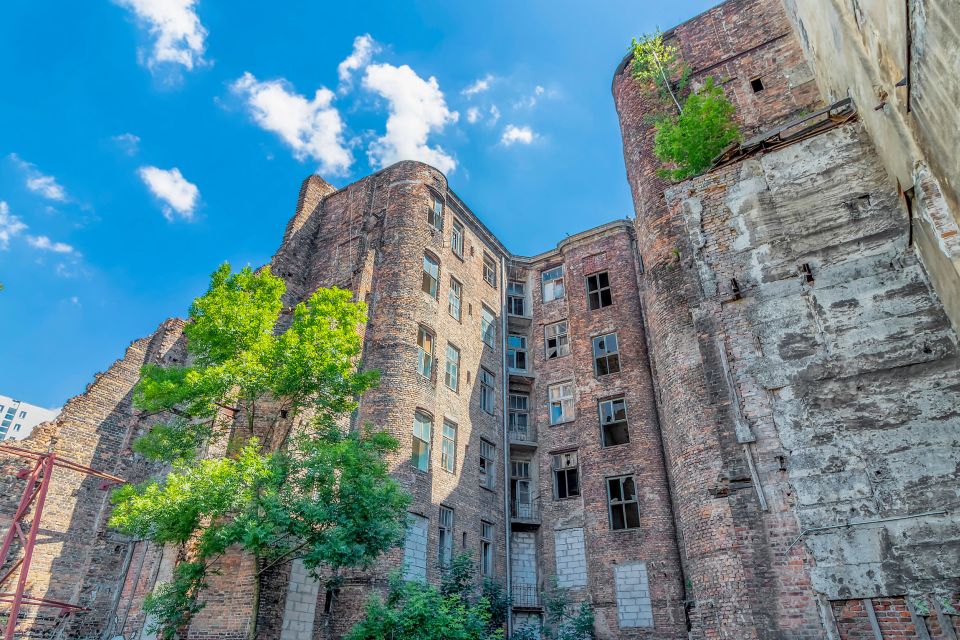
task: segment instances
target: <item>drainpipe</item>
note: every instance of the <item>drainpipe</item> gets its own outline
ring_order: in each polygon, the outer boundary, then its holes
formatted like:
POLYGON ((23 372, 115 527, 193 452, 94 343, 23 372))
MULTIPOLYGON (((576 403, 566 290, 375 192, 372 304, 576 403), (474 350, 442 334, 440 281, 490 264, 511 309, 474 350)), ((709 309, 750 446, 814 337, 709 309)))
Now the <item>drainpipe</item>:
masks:
POLYGON ((501 344, 502 366, 501 371, 502 387, 503 465, 503 484, 505 535, 505 568, 506 590, 508 598, 508 608, 506 618, 508 639, 512 633, 512 622, 511 541, 510 498, 508 488, 508 473, 510 463, 508 413, 507 409, 508 399, 508 378, 506 345, 507 337, 507 304, 506 297, 507 265, 506 258, 501 255, 501 271, 500 286, 501 308, 501 344))

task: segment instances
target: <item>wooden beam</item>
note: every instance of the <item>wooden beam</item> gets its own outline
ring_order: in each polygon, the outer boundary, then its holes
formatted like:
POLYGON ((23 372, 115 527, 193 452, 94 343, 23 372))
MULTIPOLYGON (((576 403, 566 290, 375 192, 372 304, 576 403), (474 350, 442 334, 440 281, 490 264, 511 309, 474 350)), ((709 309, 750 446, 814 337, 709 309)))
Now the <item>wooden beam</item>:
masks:
POLYGON ((931 640, 924 616, 919 614, 910 597, 905 597, 905 602, 913 622, 918 640, 931 640))
POLYGON ((883 640, 883 636, 876 615, 872 602, 872 599, 867 598, 862 600, 863 605, 867 613, 875 639, 876 640, 883 640))
POLYGON ((956 632, 951 618, 944 609, 941 602, 936 596, 932 596, 931 598, 934 604, 938 621, 942 631, 941 632, 946 640, 958 640, 956 632))

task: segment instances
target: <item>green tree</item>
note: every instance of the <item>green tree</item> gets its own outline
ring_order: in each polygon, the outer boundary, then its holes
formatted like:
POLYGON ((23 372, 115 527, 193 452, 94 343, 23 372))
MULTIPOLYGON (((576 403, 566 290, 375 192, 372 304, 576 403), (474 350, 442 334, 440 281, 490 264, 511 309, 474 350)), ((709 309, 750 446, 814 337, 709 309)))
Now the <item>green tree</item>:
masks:
POLYGON ((517 630, 511 635, 511 640, 593 640, 594 615, 593 610, 589 603, 583 602, 577 606, 569 602, 569 590, 558 586, 555 578, 552 587, 541 594, 544 608, 544 625, 540 628, 528 625, 517 630))
POLYGON ((654 154, 666 165, 657 172, 662 177, 676 181, 700 174, 711 167, 714 158, 731 143, 741 138, 734 116, 735 109, 720 87, 716 85, 712 77, 706 77, 703 87, 687 96, 680 115, 659 117, 655 122, 654 154))
POLYGON ((368 601, 364 618, 356 624, 346 636, 346 640, 501 640, 507 608, 506 598, 497 584, 489 581, 478 584, 475 577, 474 561, 469 554, 462 554, 453 559, 450 567, 444 570, 443 579, 439 588, 419 581, 405 581, 397 574, 391 576, 388 592, 385 598, 375 595, 368 601))
POLYGON ((633 77, 648 87, 652 86, 662 99, 670 101, 678 113, 683 112, 676 93, 686 87, 689 76, 689 68, 680 57, 678 49, 665 41, 662 33, 657 29, 654 33, 642 35, 639 39, 633 38, 631 45, 631 68, 633 77))
POLYGON ((133 445, 146 458, 169 465, 164 479, 115 489, 110 525, 125 534, 179 547, 181 560, 171 581, 158 586, 147 599, 146 608, 156 619, 161 638, 170 639, 203 607, 202 596, 211 564, 231 546, 237 545, 254 554, 258 561, 273 563, 300 556, 309 569, 366 566, 403 538, 408 497, 388 474, 386 456, 398 446, 394 438, 369 426, 347 431, 340 424, 357 406, 357 397, 377 383, 377 373, 357 370, 362 344, 358 331, 367 316, 364 304, 352 302, 350 291, 322 288, 287 314, 283 308, 284 282, 265 269, 255 272, 248 268, 233 274, 226 263, 213 274, 208 292, 193 302, 185 329, 189 364, 166 367, 145 365, 133 397, 137 408, 166 417, 133 445))

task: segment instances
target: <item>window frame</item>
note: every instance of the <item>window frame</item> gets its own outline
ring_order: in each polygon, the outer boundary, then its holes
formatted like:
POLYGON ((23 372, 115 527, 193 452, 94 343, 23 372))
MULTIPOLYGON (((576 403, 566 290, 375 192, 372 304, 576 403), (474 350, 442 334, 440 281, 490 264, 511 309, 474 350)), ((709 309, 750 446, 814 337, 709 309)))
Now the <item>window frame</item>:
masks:
POLYGON ((587 295, 587 306, 589 311, 599 310, 613 305, 612 291, 612 287, 610 283, 609 271, 599 271, 584 277, 587 295), (607 281, 605 286, 601 286, 600 281, 600 276, 605 276, 607 281), (596 279, 596 289, 591 289, 591 279, 596 279), (596 295, 598 307, 593 305, 593 296, 596 295), (604 294, 606 292, 607 302, 604 303, 604 294))
POLYGON ((639 500, 636 478, 634 474, 624 474, 626 475, 604 477, 607 495, 608 513, 608 525, 611 531, 617 531, 637 529, 641 527, 640 517, 639 500), (614 507, 622 507, 623 527, 614 527, 614 507), (633 500, 624 500, 624 480, 628 480, 632 483, 633 489, 633 500), (632 505, 635 505, 636 515, 636 526, 628 526, 627 508, 632 505), (620 499, 615 502, 611 492, 611 482, 617 481, 619 487, 620 499))
POLYGON ((508 315, 519 317, 527 317, 525 311, 526 290, 526 285, 525 281, 513 280, 509 280, 507 287, 507 303, 508 315), (520 313, 516 313, 514 309, 516 301, 519 301, 520 313), (519 293, 514 289, 519 286, 519 293))
POLYGON ((495 348, 497 332, 496 313, 484 304, 481 304, 480 316, 481 328, 481 338, 485 345, 493 349, 495 348), (487 316, 489 314, 489 322, 487 324, 487 316), (483 328, 486 322, 488 327, 483 328))
POLYGON ((441 568, 446 569, 450 567, 453 560, 455 511, 454 509, 445 505, 440 504, 438 514, 438 563, 441 568), (445 539, 448 543, 446 550, 444 545, 445 539), (448 514, 449 518, 445 518, 448 514))
POLYGON ((599 399, 597 404, 598 408, 598 418, 600 426, 601 444, 602 449, 627 444, 630 442, 629 425, 629 419, 626 400, 625 396, 618 396, 599 399), (607 431, 606 427, 611 426, 622 425, 626 434, 626 439, 624 442, 612 443, 607 443, 607 431), (607 423, 604 422, 604 404, 610 404, 610 415, 615 419, 607 423), (615 403, 622 403, 623 407, 623 418, 620 420, 616 420, 616 411, 614 407, 615 403))
POLYGON ((548 393, 548 417, 550 426, 561 424, 574 421, 576 417, 575 398, 575 390, 573 381, 553 383, 547 387, 548 393), (569 397, 565 396, 560 396, 554 401, 552 390, 559 387, 562 393, 564 387, 569 387, 570 393, 569 397), (560 411, 559 419, 554 422, 553 409, 554 402, 559 403, 560 411), (569 407, 570 411, 569 417, 564 411, 565 407, 569 407))
POLYGON ((524 433, 529 434, 530 424, 530 406, 528 393, 514 393, 510 392, 508 402, 508 432, 516 431, 520 433, 521 429, 524 433), (519 425, 514 416, 525 416, 524 425, 519 425), (519 406, 519 402, 515 407, 514 398, 523 399, 522 407, 519 406))
POLYGON ((431 446, 432 434, 433 416, 423 410, 417 409, 415 412, 412 433, 411 465, 415 470, 429 474, 430 468, 431 446), (426 426, 427 431, 426 435, 427 439, 423 440, 422 433, 419 436, 416 428, 426 426), (418 442, 424 444, 424 451, 418 456, 416 455, 418 442), (418 461, 421 459, 425 462, 425 468, 422 469, 418 461), (426 420, 421 422, 417 419, 422 418, 426 420))
POLYGON ((480 438, 478 477, 480 486, 491 491, 495 489, 496 483, 496 466, 497 460, 496 445, 488 440, 480 438))
POLYGON ((441 468, 450 473, 456 473, 456 468, 457 434, 458 429, 458 425, 450 420, 445 418, 443 421, 441 431, 441 468), (448 436, 448 428, 452 433, 452 437, 448 436))
POLYGON ((483 253, 482 267, 483 271, 483 280, 489 285, 494 288, 497 288, 498 276, 498 271, 495 257, 490 254, 486 250, 483 253), (488 270, 490 274, 488 278, 488 270))
POLYGON ((529 352, 527 335, 512 333, 508 334, 507 347, 507 357, 508 369, 512 371, 525 372, 529 372, 529 361, 528 354, 529 352), (517 338, 522 343, 522 347, 516 347, 511 345, 511 339, 517 338), (521 358, 517 358, 521 353, 524 367, 515 366, 521 358), (513 366, 511 366, 511 354, 513 357, 513 366))
POLYGON ((556 322, 544 325, 544 337, 545 359, 552 360, 566 356, 571 353, 571 347, 569 337, 569 327, 568 320, 564 319, 556 322), (556 332, 553 336, 548 335, 549 330, 560 325, 564 326, 563 333, 556 332), (555 354, 551 356, 550 340, 556 340, 555 354))
POLYGON ((445 207, 444 199, 434 191, 430 190, 430 194, 433 201, 432 206, 428 208, 427 215, 427 222, 430 227, 437 231, 442 231, 443 225, 443 215, 445 207))
POLYGON ((542 299, 543 303, 547 303, 565 298, 565 268, 563 264, 558 265, 541 271, 541 285, 542 299), (548 275, 559 270, 560 275, 547 279, 548 275), (550 285, 549 289, 553 297, 547 298, 548 282, 550 285), (559 286, 556 282, 559 281, 559 286))
POLYGON ((593 359, 593 364, 595 376, 599 378, 608 375, 619 373, 622 369, 620 360, 619 341, 618 336, 616 331, 610 333, 597 335, 591 338, 591 351, 593 359), (597 340, 604 340, 603 355, 597 356, 597 340), (616 351, 609 351, 607 347, 612 336, 616 351), (605 364, 605 371, 601 374, 599 364, 602 359, 605 364), (611 357, 616 364, 616 369, 614 372, 610 367, 611 357))
POLYGON ((448 341, 445 359, 444 382, 445 386, 459 394, 459 373, 461 357, 461 350, 453 344, 448 341), (451 358, 451 352, 455 354, 455 358, 451 358), (451 373, 451 366, 453 370, 451 373))
POLYGON ((430 329, 423 325, 418 325, 417 340, 418 357, 417 358, 417 373, 422 378, 432 382, 436 359, 435 348, 436 334, 430 329), (421 336, 424 336, 429 342, 430 350, 428 354, 421 341, 421 336), (423 364, 426 363, 426 368, 423 364))
POLYGON ((496 375, 484 367, 481 367, 479 375, 477 377, 480 387, 479 401, 481 410, 490 415, 495 415, 496 399, 496 375), (490 407, 488 410, 483 398, 490 397, 490 407), (491 378, 488 384, 486 377, 491 378))
POLYGON ((568 451, 551 452, 551 474, 554 500, 564 500, 582 497, 582 492, 581 481, 579 470, 579 456, 577 450, 566 450, 568 451), (573 459, 573 465, 560 466, 557 462, 566 460, 571 455, 573 459), (575 483, 574 491, 571 491, 570 484, 571 471, 573 475, 575 483), (567 495, 561 495, 561 483, 560 479, 562 473, 563 479, 563 492, 567 495))
POLYGON ((451 252, 456 256, 462 260, 464 256, 465 236, 466 238, 465 227, 458 219, 453 218, 451 229, 451 252))
POLYGON ((480 544, 480 575, 483 577, 492 577, 495 572, 494 551, 494 524, 485 520, 481 519, 480 544))
POLYGON ((422 274, 421 291, 427 294, 436 301, 439 295, 439 286, 441 270, 441 264, 439 259, 430 252, 424 252, 423 257, 422 274), (436 271, 435 275, 427 271, 428 261, 434 263, 436 271), (427 284, 432 281, 431 291, 427 289, 427 284))
POLYGON ((459 322, 462 322, 462 307, 463 285, 458 279, 451 275, 448 292, 448 314, 459 322), (456 308, 457 312, 454 316, 453 309, 453 302, 456 298, 456 308))

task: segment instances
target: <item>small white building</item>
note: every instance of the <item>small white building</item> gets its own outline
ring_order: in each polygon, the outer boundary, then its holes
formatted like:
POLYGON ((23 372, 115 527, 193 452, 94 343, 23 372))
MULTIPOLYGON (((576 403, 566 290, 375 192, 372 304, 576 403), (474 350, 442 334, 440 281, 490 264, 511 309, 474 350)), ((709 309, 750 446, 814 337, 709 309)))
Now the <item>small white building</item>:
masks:
POLYGON ((35 426, 41 423, 52 420, 59 414, 60 409, 48 409, 17 400, 5 395, 0 394, 0 440, 20 440, 29 436, 35 426))

